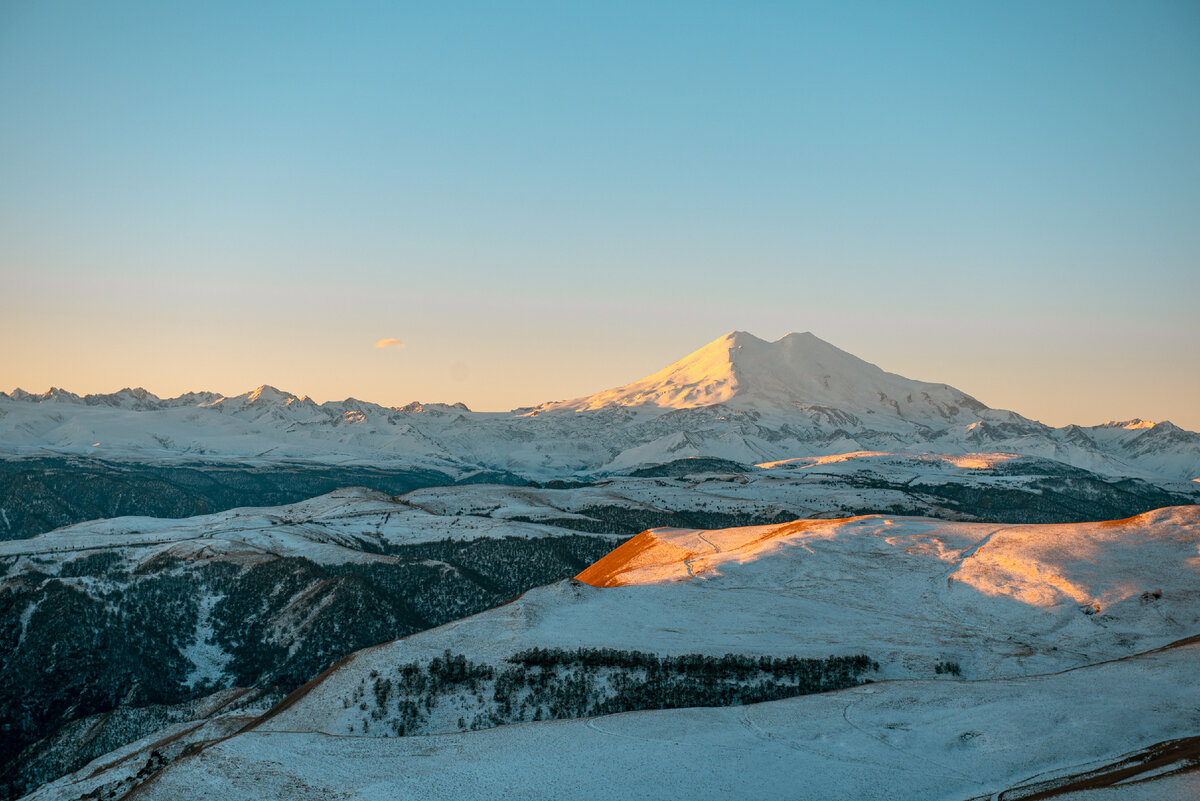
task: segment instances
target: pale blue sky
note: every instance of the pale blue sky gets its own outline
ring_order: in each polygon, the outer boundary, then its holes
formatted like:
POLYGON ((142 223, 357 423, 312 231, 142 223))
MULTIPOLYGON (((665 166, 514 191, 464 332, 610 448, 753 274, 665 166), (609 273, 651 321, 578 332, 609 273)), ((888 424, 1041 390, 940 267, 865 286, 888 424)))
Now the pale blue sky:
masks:
POLYGON ((352 395, 388 403, 442 399, 494 410, 578 395, 637 379, 734 328, 771 338, 804 329, 896 373, 953 384, 987 403, 1058 424, 1143 415, 1200 429, 1200 5, 1194 2, 704 3, 95 3, 0 0, 0 388, 106 391, 137 383, 163 395, 204 388, 234 394, 266 382, 322 400, 352 395), (385 336, 403 339, 406 348, 372 349, 385 336))

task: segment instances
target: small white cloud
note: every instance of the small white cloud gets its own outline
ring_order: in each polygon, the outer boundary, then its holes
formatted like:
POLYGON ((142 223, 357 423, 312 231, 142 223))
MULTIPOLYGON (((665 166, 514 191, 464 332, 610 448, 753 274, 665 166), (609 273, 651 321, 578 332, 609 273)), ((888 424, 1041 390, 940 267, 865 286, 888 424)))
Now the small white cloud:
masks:
POLYGON ((375 343, 374 348, 378 349, 391 347, 402 348, 406 345, 401 340, 394 338, 386 338, 380 340, 375 343))

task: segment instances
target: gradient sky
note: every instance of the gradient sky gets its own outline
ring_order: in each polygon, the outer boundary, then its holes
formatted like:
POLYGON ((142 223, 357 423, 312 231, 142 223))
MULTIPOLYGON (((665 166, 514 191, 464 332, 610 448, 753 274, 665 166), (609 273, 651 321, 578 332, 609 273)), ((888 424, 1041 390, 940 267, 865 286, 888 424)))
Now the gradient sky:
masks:
POLYGON ((805 329, 894 373, 952 384, 989 404, 1059 425, 1143 416, 1200 430, 1200 3, 1181 2, 653 3, 193 3, 0 0, 0 389, 64 387, 84 394, 139 384, 163 396, 204 388, 235 395, 265 382, 321 401, 353 396, 388 404, 437 399, 491 411, 586 394, 643 377, 734 328, 769 339, 805 329), (391 337, 405 347, 373 347, 391 337))

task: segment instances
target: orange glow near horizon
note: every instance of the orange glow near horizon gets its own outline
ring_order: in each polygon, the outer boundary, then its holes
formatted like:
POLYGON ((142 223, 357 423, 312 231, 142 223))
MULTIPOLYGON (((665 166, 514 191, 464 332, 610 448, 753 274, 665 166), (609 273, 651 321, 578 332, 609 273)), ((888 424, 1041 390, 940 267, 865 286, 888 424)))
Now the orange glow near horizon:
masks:
MULTIPOLYGON (((4 361, 9 382, 4 391, 21 388, 37 396, 47 386, 61 387, 80 395, 113 393, 127 387, 142 387, 161 399, 203 391, 233 398, 265 383, 320 403, 354 397, 391 409, 417 401, 440 403, 463 402, 474 411, 503 412, 555 406, 553 399, 589 397, 594 403, 654 401, 667 408, 727 400, 737 377, 720 371, 706 392, 692 386, 704 372, 684 370, 671 377, 673 392, 647 397, 637 395, 647 379, 624 384, 640 375, 651 378, 692 342, 665 337, 651 341, 647 332, 634 329, 601 342, 584 341, 578 336, 554 336, 534 341, 489 332, 487 337, 469 338, 462 332, 434 332, 396 347, 372 348, 375 339, 353 328, 320 332, 321 338, 273 338, 264 333, 248 349, 246 335, 197 323, 205 338, 197 340, 169 330, 105 344, 96 332, 107 330, 99 321, 86 335, 72 336, 74 321, 40 332, 33 342, 14 324, 4 361), (80 340, 90 342, 86 358, 78 353, 80 340), (613 395, 612 387, 631 393, 613 395)), ((996 409, 1008 408, 1049 425, 1124 426, 1130 423, 1149 430, 1145 417, 1171 421, 1190 431, 1200 430, 1200 417, 1163 406, 1160 400, 1170 394, 1143 380, 1137 392, 1123 385, 1126 398, 1106 393, 1087 408, 1073 397, 1068 407, 1050 416, 1042 390, 1048 384, 1031 373, 1022 401, 989 392, 985 383, 953 371, 964 366, 948 357, 933 365, 938 352, 929 350, 919 368, 860 341, 870 333, 858 332, 856 337, 837 338, 833 343, 884 368, 915 378, 941 377, 996 409)), ((1200 393, 1200 371, 1182 370, 1170 374, 1188 398, 1200 393)))

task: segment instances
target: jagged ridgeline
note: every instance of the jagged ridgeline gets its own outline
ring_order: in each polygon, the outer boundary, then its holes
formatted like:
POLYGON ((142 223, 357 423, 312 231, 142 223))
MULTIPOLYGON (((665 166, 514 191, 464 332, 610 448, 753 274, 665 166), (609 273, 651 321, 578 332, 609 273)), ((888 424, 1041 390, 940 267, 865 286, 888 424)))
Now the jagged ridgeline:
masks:
MULTIPOLYGON (((700 457, 750 465, 802 456, 860 452, 949 453, 1003 452, 1043 457, 1114 478, 1139 477, 1156 482, 1190 481, 1200 475, 1200 435, 1164 421, 1125 420, 1094 426, 1051 427, 1007 410, 991 409, 965 392, 944 384, 912 380, 886 371, 808 333, 791 333, 772 343, 735 330, 643 379, 584 397, 503 412, 473 412, 460 404, 413 404, 392 408, 351 398, 321 403, 267 386, 230 398, 206 391, 163 400, 142 389, 82 397, 58 388, 36 395, 25 392, 0 393, 0 441, 4 454, 88 457, 140 464, 219 463, 230 465, 362 465, 444 473, 451 482, 490 473, 495 481, 513 473, 539 482, 629 473, 682 457, 700 457)), ((376 486, 359 478, 349 483, 376 486)))
POLYGON ((609 648, 533 648, 516 653, 497 665, 473 662, 464 655, 445 652, 427 663, 409 662, 384 671, 373 670, 341 701, 345 709, 357 708, 362 714, 359 722, 347 723, 347 733, 405 735, 486 728, 517 722, 585 717, 643 710, 744 705, 845 688, 864 683, 879 666, 866 654, 820 658, 690 654, 675 656, 609 648))

